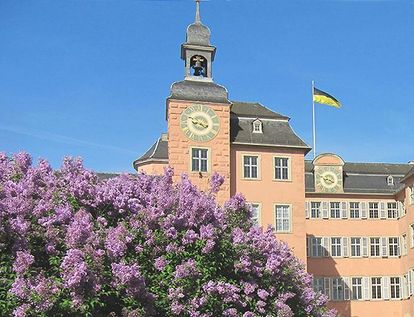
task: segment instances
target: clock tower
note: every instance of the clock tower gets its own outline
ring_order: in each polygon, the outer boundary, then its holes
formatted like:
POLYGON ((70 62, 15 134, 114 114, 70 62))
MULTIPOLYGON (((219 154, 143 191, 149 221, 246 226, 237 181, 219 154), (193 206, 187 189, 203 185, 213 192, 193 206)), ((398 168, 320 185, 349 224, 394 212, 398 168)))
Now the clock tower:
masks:
POLYGON ((187 174, 191 181, 202 189, 208 189, 210 176, 215 172, 225 177, 225 181, 219 193, 218 199, 222 202, 230 197, 230 109, 231 103, 228 99, 228 94, 226 88, 217 84, 213 80, 212 66, 215 58, 216 48, 210 44, 210 29, 202 23, 200 16, 200 2, 197 0, 195 21, 187 27, 186 40, 181 46, 181 57, 184 61, 184 80, 172 84, 170 95, 167 99, 168 143, 168 155, 169 163, 173 168, 177 179, 183 173, 187 174))
POLYGON ((334 194, 339 193, 343 193, 343 171, 344 161, 338 156, 334 154, 326 153, 320 155, 315 158, 313 162, 314 168, 314 172, 315 192, 324 193, 330 193, 334 194))

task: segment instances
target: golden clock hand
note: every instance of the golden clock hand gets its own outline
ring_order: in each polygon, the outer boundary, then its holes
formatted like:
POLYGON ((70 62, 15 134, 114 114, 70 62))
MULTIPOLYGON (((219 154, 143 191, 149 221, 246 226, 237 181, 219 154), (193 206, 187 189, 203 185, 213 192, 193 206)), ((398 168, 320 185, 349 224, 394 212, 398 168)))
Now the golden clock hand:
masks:
POLYGON ((334 183, 334 179, 333 181, 332 179, 328 177, 324 177, 322 178, 326 181, 324 182, 334 183))
POLYGON ((199 123, 202 127, 207 128, 208 126, 208 124, 202 122, 199 123))

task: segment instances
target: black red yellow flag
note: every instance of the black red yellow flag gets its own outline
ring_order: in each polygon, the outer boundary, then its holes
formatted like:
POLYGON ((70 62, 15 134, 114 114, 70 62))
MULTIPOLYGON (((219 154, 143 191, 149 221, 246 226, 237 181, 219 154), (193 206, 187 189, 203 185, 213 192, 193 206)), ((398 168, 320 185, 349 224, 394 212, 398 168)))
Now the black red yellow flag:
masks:
POLYGON ((313 101, 317 103, 323 104, 337 108, 341 108, 341 103, 335 98, 331 95, 327 93, 316 88, 314 88, 313 91, 313 101))

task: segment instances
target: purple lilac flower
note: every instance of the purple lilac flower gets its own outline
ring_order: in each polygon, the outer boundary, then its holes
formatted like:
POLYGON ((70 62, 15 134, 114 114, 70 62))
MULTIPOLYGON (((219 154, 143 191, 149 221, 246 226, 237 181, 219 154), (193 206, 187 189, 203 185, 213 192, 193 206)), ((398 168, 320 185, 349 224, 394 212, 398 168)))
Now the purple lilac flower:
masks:
POLYGON ((17 251, 15 261, 13 265, 13 269, 16 273, 21 274, 25 273, 28 269, 34 262, 34 256, 32 255, 27 251, 17 251))

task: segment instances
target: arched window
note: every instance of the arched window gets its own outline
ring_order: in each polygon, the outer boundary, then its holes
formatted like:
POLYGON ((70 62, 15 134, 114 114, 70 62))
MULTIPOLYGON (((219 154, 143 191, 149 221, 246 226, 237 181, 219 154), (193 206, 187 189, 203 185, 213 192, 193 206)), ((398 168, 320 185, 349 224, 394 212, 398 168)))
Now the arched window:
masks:
POLYGON ((253 121, 252 132, 255 133, 261 133, 263 132, 262 128, 262 124, 261 120, 257 119, 253 121))
POLYGON ((192 76, 203 77, 207 77, 207 59, 200 55, 196 55, 192 57, 191 56, 190 64, 191 70, 191 74, 192 76))
POLYGON ((394 180, 393 176, 389 175, 387 178, 387 185, 389 186, 393 186, 394 184, 394 180))

